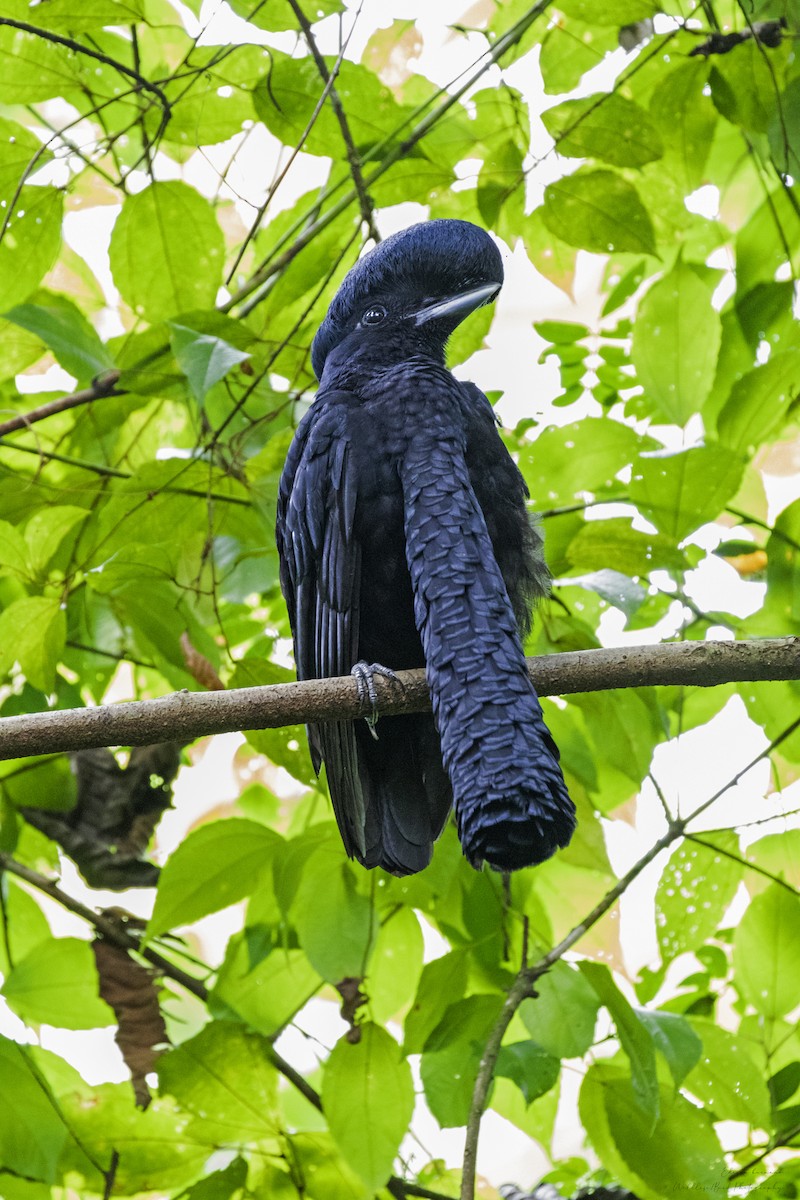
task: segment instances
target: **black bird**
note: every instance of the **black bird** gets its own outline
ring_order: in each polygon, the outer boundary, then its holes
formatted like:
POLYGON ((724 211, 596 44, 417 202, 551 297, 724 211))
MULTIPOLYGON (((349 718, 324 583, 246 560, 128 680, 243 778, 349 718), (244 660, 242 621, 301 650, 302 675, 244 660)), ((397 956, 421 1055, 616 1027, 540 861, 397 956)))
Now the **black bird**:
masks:
POLYGON ((465 316, 497 296, 504 278, 500 252, 486 232, 463 220, 433 220, 392 235, 363 257, 346 276, 312 345, 312 363, 321 387, 290 448, 280 485, 276 535, 300 679, 355 674, 371 691, 373 672, 426 666, 434 713, 383 718, 376 734, 366 722, 331 722, 308 727, 311 752, 317 772, 324 761, 334 809, 347 853, 367 866, 407 875, 426 867, 453 801, 462 848, 472 865, 512 870, 543 861, 569 841, 576 820, 552 740, 526 670, 521 641, 529 629, 531 603, 548 588, 541 543, 526 510, 527 485, 500 439, 491 405, 474 384, 458 382, 444 365, 444 343, 465 316))

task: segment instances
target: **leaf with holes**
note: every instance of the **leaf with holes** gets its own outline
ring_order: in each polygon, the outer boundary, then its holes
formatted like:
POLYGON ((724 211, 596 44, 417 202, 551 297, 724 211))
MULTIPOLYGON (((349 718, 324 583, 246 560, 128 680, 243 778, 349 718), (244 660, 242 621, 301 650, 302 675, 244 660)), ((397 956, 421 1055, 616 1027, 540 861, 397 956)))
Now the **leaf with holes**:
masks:
POLYGON ((702 835, 702 842, 686 839, 672 855, 663 872, 656 891, 656 928, 662 960, 667 963, 684 951, 698 948, 714 934, 735 894, 743 875, 743 865, 729 856, 739 854, 738 838, 730 830, 702 835))

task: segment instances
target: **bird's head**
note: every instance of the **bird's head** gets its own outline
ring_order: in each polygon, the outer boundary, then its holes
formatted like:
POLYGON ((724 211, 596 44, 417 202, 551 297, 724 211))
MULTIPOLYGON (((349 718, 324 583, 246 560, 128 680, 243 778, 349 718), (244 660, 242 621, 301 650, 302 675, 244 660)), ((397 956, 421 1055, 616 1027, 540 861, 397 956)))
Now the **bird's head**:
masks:
POLYGON ((420 223, 389 237, 361 258, 345 277, 314 340, 312 348, 312 366, 320 380, 329 354, 341 345, 344 352, 374 346, 375 356, 394 348, 422 348, 440 357, 448 337, 468 314, 497 296, 503 281, 503 264, 498 248, 486 232, 468 221, 441 219, 420 223))

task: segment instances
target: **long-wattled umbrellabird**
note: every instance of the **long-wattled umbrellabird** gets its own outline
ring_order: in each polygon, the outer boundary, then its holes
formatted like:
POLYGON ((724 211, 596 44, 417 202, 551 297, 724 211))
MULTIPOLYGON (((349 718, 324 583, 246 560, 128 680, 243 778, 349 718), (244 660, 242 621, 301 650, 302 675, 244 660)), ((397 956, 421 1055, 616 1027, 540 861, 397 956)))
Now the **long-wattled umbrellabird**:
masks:
POLYGON ((313 342, 312 363, 321 387, 298 428, 280 479, 276 538, 300 679, 356 674, 360 687, 374 695, 373 674, 425 665, 434 713, 384 717, 375 732, 365 720, 312 724, 307 733, 316 770, 324 763, 336 817, 348 855, 402 876, 425 868, 453 803, 462 847, 470 863, 508 871, 543 861, 570 840, 576 812, 566 789, 554 744, 526 670, 521 641, 529 629, 531 604, 548 589, 541 540, 526 511, 527 486, 501 440, 490 403, 474 384, 458 382, 445 366, 445 341, 468 314, 497 296, 504 278, 501 256, 491 237, 470 222, 433 219, 389 237, 364 256, 345 277, 313 342))

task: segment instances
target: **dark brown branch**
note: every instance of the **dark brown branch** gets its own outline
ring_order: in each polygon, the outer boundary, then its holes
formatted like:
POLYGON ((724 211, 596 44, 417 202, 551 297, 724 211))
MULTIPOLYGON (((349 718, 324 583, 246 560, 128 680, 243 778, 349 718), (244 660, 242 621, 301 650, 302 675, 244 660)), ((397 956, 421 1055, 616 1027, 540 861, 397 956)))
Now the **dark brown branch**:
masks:
POLYGON ((672 844, 686 834, 687 826, 731 789, 757 765, 771 755, 774 750, 800 727, 800 717, 790 724, 758 754, 712 795, 700 804, 686 817, 670 822, 667 831, 602 898, 590 913, 568 932, 562 941, 534 964, 521 970, 510 988, 500 1014, 487 1040, 479 1066, 471 1102, 465 1142, 460 1200, 474 1200, 476 1163, 481 1121, 504 1035, 522 1001, 534 994, 536 981, 569 951, 610 909, 648 865, 672 844))
POLYGON ((89 57, 106 65, 135 81, 139 88, 151 92, 158 100, 162 108, 162 129, 166 127, 171 115, 171 106, 162 89, 131 68, 104 53, 92 49, 80 42, 45 29, 12 18, 0 17, 0 26, 8 26, 67 48, 76 53, 89 57))
MULTIPOLYGON (((35 754, 68 752, 91 747, 142 745, 168 740, 188 741, 212 734, 366 716, 369 706, 360 701, 354 679, 347 677, 205 693, 183 691, 160 699, 14 716, 0 720, 0 761, 35 754)), ((800 679, 800 637, 746 641, 692 642, 579 651, 528 659, 529 672, 540 696, 563 695, 645 686, 715 686, 726 682, 800 679)), ((430 710, 430 699, 423 669, 398 672, 397 683, 377 678, 379 716, 430 710)))
POLYGON ((348 120, 334 84, 334 79, 318 47, 311 25, 297 0, 288 0, 293 11, 329 96, 330 104, 337 119, 345 146, 348 163, 355 190, 358 197, 362 218, 373 240, 378 243, 381 239, 374 220, 374 204, 369 194, 364 180, 361 161, 353 139, 348 120))
MULTIPOLYGON (((480 63, 453 92, 442 91, 442 98, 418 123, 405 138, 393 145, 384 158, 365 179, 365 185, 369 187, 398 161, 404 158, 489 69, 520 41, 532 24, 553 4, 555 0, 539 0, 493 44, 481 59, 480 63)), ((228 312, 258 289, 270 278, 281 271, 312 241, 358 198, 354 188, 347 193, 332 207, 298 233, 283 252, 277 246, 273 253, 241 288, 221 307, 221 311, 228 312)), ((293 235, 294 228, 285 234, 286 239, 293 235)))
MULTIPOLYGON (((135 952, 155 966, 162 977, 171 979, 204 1002, 208 1001, 209 991, 204 983, 181 969, 148 946, 143 946, 138 935, 119 921, 103 913, 97 913, 73 898, 54 882, 4 853, 0 853, 0 873, 8 871, 83 919, 107 940, 125 950, 135 952)), ((316 1110, 323 1112, 322 1100, 318 1091, 270 1044, 268 1050, 270 1058, 277 1071, 293 1085, 316 1110)), ((417 1186, 393 1175, 387 1183, 387 1188, 393 1196, 400 1200, 407 1196, 420 1197, 424 1200, 450 1200, 446 1196, 417 1186)), ((102 1175, 107 1175, 87 1151, 87 1156, 102 1175)))
MULTIPOLYGON (((34 455, 44 460, 57 462, 104 477, 130 480, 134 478, 131 472, 97 464, 34 446, 25 446, 18 443, 5 441, 0 448, 34 455)), ((158 488, 159 494, 166 493, 185 495, 205 500, 248 507, 252 504, 248 498, 174 485, 163 485, 158 488)))
POLYGON ((13 432, 26 429, 37 422, 60 412, 92 402, 98 399, 121 394, 114 389, 122 374, 119 370, 114 369, 103 373, 89 387, 48 402, 30 411, 0 423, 0 438, 13 432))

